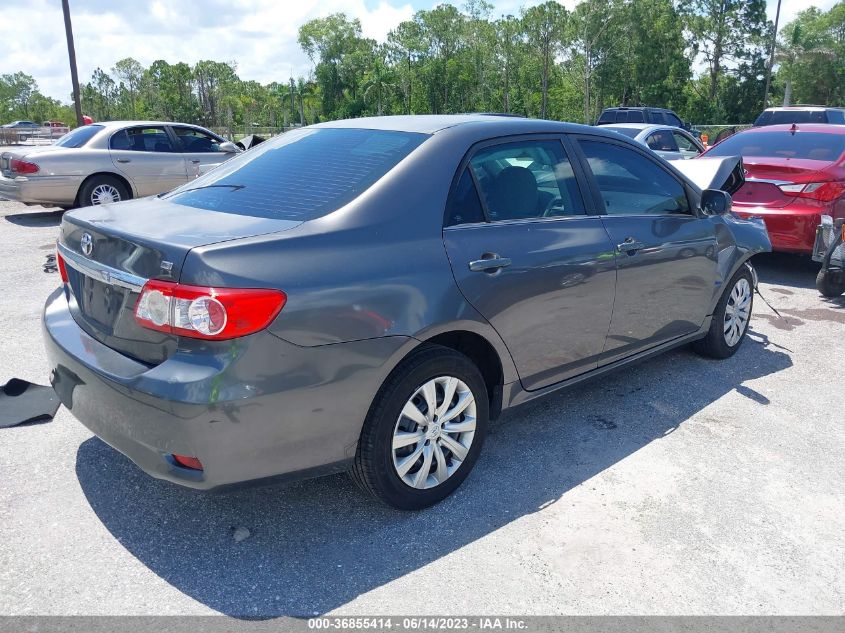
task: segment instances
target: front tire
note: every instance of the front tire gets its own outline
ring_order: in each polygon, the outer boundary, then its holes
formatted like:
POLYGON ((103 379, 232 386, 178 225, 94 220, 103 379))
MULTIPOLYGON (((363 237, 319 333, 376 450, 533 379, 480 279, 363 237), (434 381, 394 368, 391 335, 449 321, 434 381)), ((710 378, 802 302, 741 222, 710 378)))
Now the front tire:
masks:
POLYGON ((486 432, 489 415, 489 402, 487 389, 478 368, 465 356, 451 349, 434 345, 424 345, 401 364, 390 376, 377 394, 363 427, 351 475, 360 488, 382 502, 397 509, 418 510, 433 505, 446 498, 464 481, 478 458, 486 432))
POLYGON ((837 297, 845 293, 845 273, 841 272, 835 275, 828 270, 823 269, 817 274, 816 281, 816 285, 817 289, 824 297, 833 298, 837 297))
POLYGON ((745 340, 752 312, 754 291, 752 273, 744 264, 731 279, 717 305, 712 317, 710 328, 706 337, 693 343, 693 349, 702 356, 718 359, 725 359, 734 355, 745 340))
POLYGON ((118 202, 130 199, 131 195, 127 189, 123 182, 114 177, 103 175, 91 177, 85 182, 80 190, 78 202, 80 207, 118 202))

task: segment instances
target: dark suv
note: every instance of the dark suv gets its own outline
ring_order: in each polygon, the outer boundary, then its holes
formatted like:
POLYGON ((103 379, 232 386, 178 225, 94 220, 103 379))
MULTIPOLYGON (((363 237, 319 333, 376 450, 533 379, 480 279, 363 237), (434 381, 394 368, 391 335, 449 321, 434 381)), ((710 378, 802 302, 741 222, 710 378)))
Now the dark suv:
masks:
POLYGON ((662 108, 644 107, 613 107, 604 109, 595 125, 601 125, 619 123, 647 123, 674 126, 689 130, 691 125, 684 122, 674 111, 662 108))
POLYGON ((771 107, 763 111, 753 123, 754 127, 782 124, 805 123, 816 123, 845 125, 845 108, 826 107, 824 106, 801 105, 797 106, 771 107))

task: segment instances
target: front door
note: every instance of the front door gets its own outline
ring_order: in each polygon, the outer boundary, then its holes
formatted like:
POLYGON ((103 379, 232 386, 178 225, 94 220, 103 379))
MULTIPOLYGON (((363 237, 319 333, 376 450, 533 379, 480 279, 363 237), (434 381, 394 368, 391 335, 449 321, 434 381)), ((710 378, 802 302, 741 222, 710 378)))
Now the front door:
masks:
POLYGON ((185 160, 181 152, 177 151, 170 137, 164 127, 149 126, 129 128, 116 132, 110 139, 110 155, 115 168, 129 179, 133 184, 138 197, 147 196, 169 191, 187 182, 187 174, 185 160))
POLYGON ((173 130, 180 142, 188 174, 188 179, 190 180, 202 175, 213 169, 236 154, 219 151, 219 145, 220 141, 202 131, 193 128, 174 126, 173 130))
POLYGON ((606 363, 696 331, 701 327, 710 307, 717 270, 715 226, 710 218, 698 215, 690 205, 684 183, 648 153, 605 138, 581 137, 578 143, 588 163, 593 193, 604 207, 603 221, 614 248, 617 267, 617 287, 612 319, 602 363, 606 363))
POLYGON ((541 388, 594 368, 603 349, 612 311, 615 282, 614 253, 600 217, 587 215, 582 195, 583 175, 577 177, 559 138, 544 140, 523 140, 485 145, 473 154, 450 197, 444 240, 457 284, 468 301, 493 325, 509 349, 524 387, 529 390, 541 388))

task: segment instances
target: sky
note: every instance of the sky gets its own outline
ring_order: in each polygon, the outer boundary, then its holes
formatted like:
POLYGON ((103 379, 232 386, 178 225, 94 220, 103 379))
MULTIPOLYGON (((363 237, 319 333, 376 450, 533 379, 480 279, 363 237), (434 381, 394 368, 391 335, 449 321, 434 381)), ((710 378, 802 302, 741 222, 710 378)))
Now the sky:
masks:
MULTIPOLYGON (((429 9, 441 2, 433 0, 70 0, 71 11, 80 83, 86 83, 97 66, 108 71, 118 59, 133 57, 147 67, 158 58, 173 63, 182 61, 192 64, 202 59, 236 62, 238 75, 245 80, 256 80, 263 84, 309 74, 313 66, 296 43, 298 27, 311 19, 338 12, 360 19, 364 36, 383 41, 390 30, 420 9, 429 9)), ((0 21, 0 74, 22 71, 34 77, 42 93, 65 102, 70 101, 71 84, 60 0, 29 0, 25 2, 5 3, 0 21)), ((807 6, 829 9, 837 0, 782 0, 781 27, 807 6)), ((517 14, 522 6, 537 4, 539 0, 492 0, 494 16, 517 14)), ((777 0, 768 0, 769 18, 774 19, 777 0)), ((562 4, 571 9, 577 0, 563 0, 562 4)), ((453 4, 463 6, 463 0, 454 0, 453 4)))

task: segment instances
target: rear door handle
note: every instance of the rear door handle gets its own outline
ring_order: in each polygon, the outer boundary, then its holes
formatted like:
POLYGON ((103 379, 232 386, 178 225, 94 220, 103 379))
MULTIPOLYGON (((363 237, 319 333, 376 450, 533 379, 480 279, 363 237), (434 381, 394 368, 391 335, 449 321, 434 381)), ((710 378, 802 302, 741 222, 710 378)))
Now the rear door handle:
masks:
POLYGON ((118 158, 115 160, 119 163, 130 163, 131 161, 131 159, 125 158, 118 158))
POLYGON ((469 269, 474 272, 493 272, 497 270, 511 265, 512 262, 510 258, 505 258, 494 255, 490 257, 486 257, 482 256, 482 259, 476 260, 469 262, 469 269))
POLYGON ((201 161, 198 159, 192 159, 190 162, 193 164, 199 164, 201 161))
POLYGON ((635 252, 645 248, 645 244, 642 242, 636 240, 632 237, 627 237, 622 243, 617 245, 618 251, 630 254, 634 254, 635 252))

